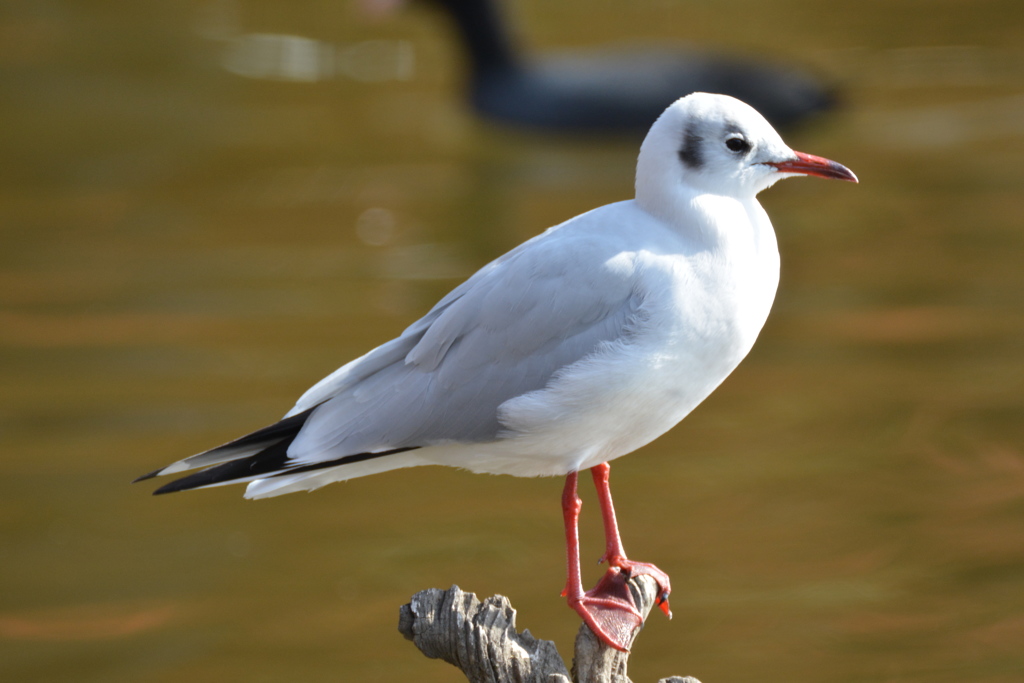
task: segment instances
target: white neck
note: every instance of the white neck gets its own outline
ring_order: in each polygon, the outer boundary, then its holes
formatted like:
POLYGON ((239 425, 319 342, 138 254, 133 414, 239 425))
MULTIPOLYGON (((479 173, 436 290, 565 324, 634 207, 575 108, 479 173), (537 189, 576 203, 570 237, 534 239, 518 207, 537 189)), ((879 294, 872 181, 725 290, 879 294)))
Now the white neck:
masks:
POLYGON ((671 173, 644 178, 638 172, 636 202, 640 207, 686 238, 700 243, 704 248, 722 252, 727 257, 756 253, 778 254, 774 231, 768 218, 755 196, 739 198, 698 190, 680 182, 671 173))

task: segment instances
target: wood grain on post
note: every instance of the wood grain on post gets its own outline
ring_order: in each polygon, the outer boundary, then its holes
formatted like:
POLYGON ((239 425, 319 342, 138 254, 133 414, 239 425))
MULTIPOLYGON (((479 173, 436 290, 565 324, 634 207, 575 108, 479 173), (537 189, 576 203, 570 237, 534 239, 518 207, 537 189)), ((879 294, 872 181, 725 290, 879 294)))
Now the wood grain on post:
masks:
MULTIPOLYGON (((473 594, 453 586, 448 590, 430 589, 419 592, 400 610, 399 631, 428 657, 441 659, 459 668, 472 683, 631 683, 626 674, 629 654, 609 647, 598 639, 585 623, 576 636, 574 661, 571 675, 552 641, 538 640, 527 631, 516 632, 516 612, 506 597, 497 595, 481 601, 473 594)), ((658 585, 650 576, 632 577, 627 583, 639 612, 646 619, 657 598, 658 585)), ((658 683, 701 683, 694 678, 674 676, 662 679, 658 683)), ((642 624, 629 637, 630 646, 642 628, 642 624)))

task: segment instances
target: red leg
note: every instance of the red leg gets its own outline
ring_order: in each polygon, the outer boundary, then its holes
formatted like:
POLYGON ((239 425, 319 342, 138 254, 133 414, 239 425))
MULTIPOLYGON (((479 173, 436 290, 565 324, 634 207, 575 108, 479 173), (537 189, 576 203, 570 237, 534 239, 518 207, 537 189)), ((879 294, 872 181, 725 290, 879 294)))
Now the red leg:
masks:
POLYGON ((606 552, 600 561, 607 561, 611 569, 618 568, 628 577, 634 575, 649 575, 657 581, 661 590, 656 604, 671 619, 668 598, 671 588, 668 575, 652 564, 632 561, 626 558, 618 528, 609 485, 610 466, 607 462, 594 466, 591 470, 601 509, 606 539, 606 552))
POLYGON ((593 591, 584 593, 582 586, 578 536, 578 518, 582 503, 577 494, 578 473, 572 472, 567 477, 562 499, 567 547, 567 584, 563 593, 570 607, 576 611, 599 638, 608 645, 619 650, 628 651, 626 644, 628 637, 642 622, 642 618, 634 605, 628 589, 620 578, 619 570, 614 570, 616 576, 610 577, 612 569, 593 591))
POLYGON ((662 591, 657 603, 668 615, 667 596, 670 589, 667 575, 650 564, 633 562, 625 558, 618 532, 608 486, 609 466, 605 463, 592 469, 598 492, 606 534, 606 555, 601 559, 609 561, 609 569, 595 588, 585 593, 582 587, 579 553, 578 519, 582 504, 577 494, 578 472, 570 473, 567 477, 562 499, 567 547, 567 582, 564 594, 569 604, 604 643, 618 650, 628 651, 627 644, 634 630, 640 626, 643 620, 635 605, 625 581, 633 574, 650 574, 657 580, 662 591))
POLYGON ((570 596, 570 601, 583 595, 580 562, 579 555, 578 520, 582 502, 577 494, 578 472, 572 472, 567 476, 562 498, 562 504, 567 550, 567 581, 566 586, 562 593, 563 596, 570 596))

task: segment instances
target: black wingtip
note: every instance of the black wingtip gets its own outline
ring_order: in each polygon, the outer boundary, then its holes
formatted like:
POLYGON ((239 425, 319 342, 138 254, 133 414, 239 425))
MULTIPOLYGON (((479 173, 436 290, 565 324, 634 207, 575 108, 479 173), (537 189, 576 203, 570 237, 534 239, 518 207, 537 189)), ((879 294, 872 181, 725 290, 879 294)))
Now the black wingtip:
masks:
MULTIPOLYGON (((237 449, 253 446, 260 446, 264 449, 255 455, 262 456, 280 442, 284 442, 285 448, 293 440, 312 413, 316 406, 283 419, 273 424, 187 459, 181 462, 192 462, 190 466, 175 470, 175 472, 184 471, 198 467, 204 467, 196 461, 207 455, 222 453, 228 449, 237 449)), ((169 484, 154 492, 154 494, 166 493, 201 486, 212 482, 194 483, 202 480, 202 476, 196 479, 185 477, 191 485, 176 488, 169 484)), ((132 483, 138 483, 164 474, 178 462, 169 466, 160 468, 136 478, 132 483)), ((259 462, 251 457, 245 457, 240 460, 246 463, 259 462)), ((221 465, 237 461, 229 460, 221 465)), ((236 472, 231 468, 227 468, 228 472, 236 472)), ((215 470, 222 473, 224 469, 215 470)), ((207 472, 209 468, 202 471, 207 472)))
POLYGON ((182 479, 178 479, 162 486, 159 488, 153 491, 152 495, 157 496, 189 489, 194 487, 186 485, 181 485, 182 479))
POLYGON ((162 472, 164 468, 160 468, 158 469, 138 477, 131 482, 133 484, 141 482, 149 479, 154 478, 162 472))
POLYGON ((286 467, 289 439, 273 445, 256 455, 240 460, 223 463, 172 481, 154 491, 152 495, 158 495, 224 484, 251 482, 255 479, 317 471, 414 450, 419 447, 402 447, 385 451, 358 453, 331 460, 300 466, 286 467))

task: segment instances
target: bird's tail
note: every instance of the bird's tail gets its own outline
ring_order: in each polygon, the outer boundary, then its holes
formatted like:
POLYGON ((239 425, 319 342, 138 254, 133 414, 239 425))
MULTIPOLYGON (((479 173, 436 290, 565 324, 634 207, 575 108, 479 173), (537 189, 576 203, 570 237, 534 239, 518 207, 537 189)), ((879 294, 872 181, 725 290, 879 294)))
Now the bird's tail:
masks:
POLYGON ((412 447, 353 454, 313 463, 297 462, 288 458, 288 449, 315 408, 287 417, 276 423, 213 449, 189 457, 139 477, 135 483, 155 477, 206 468, 171 482, 155 490, 153 495, 239 483, 251 482, 246 493, 247 498, 267 497, 295 491, 312 489, 331 482, 419 464, 415 457, 391 457, 416 449, 412 447))

